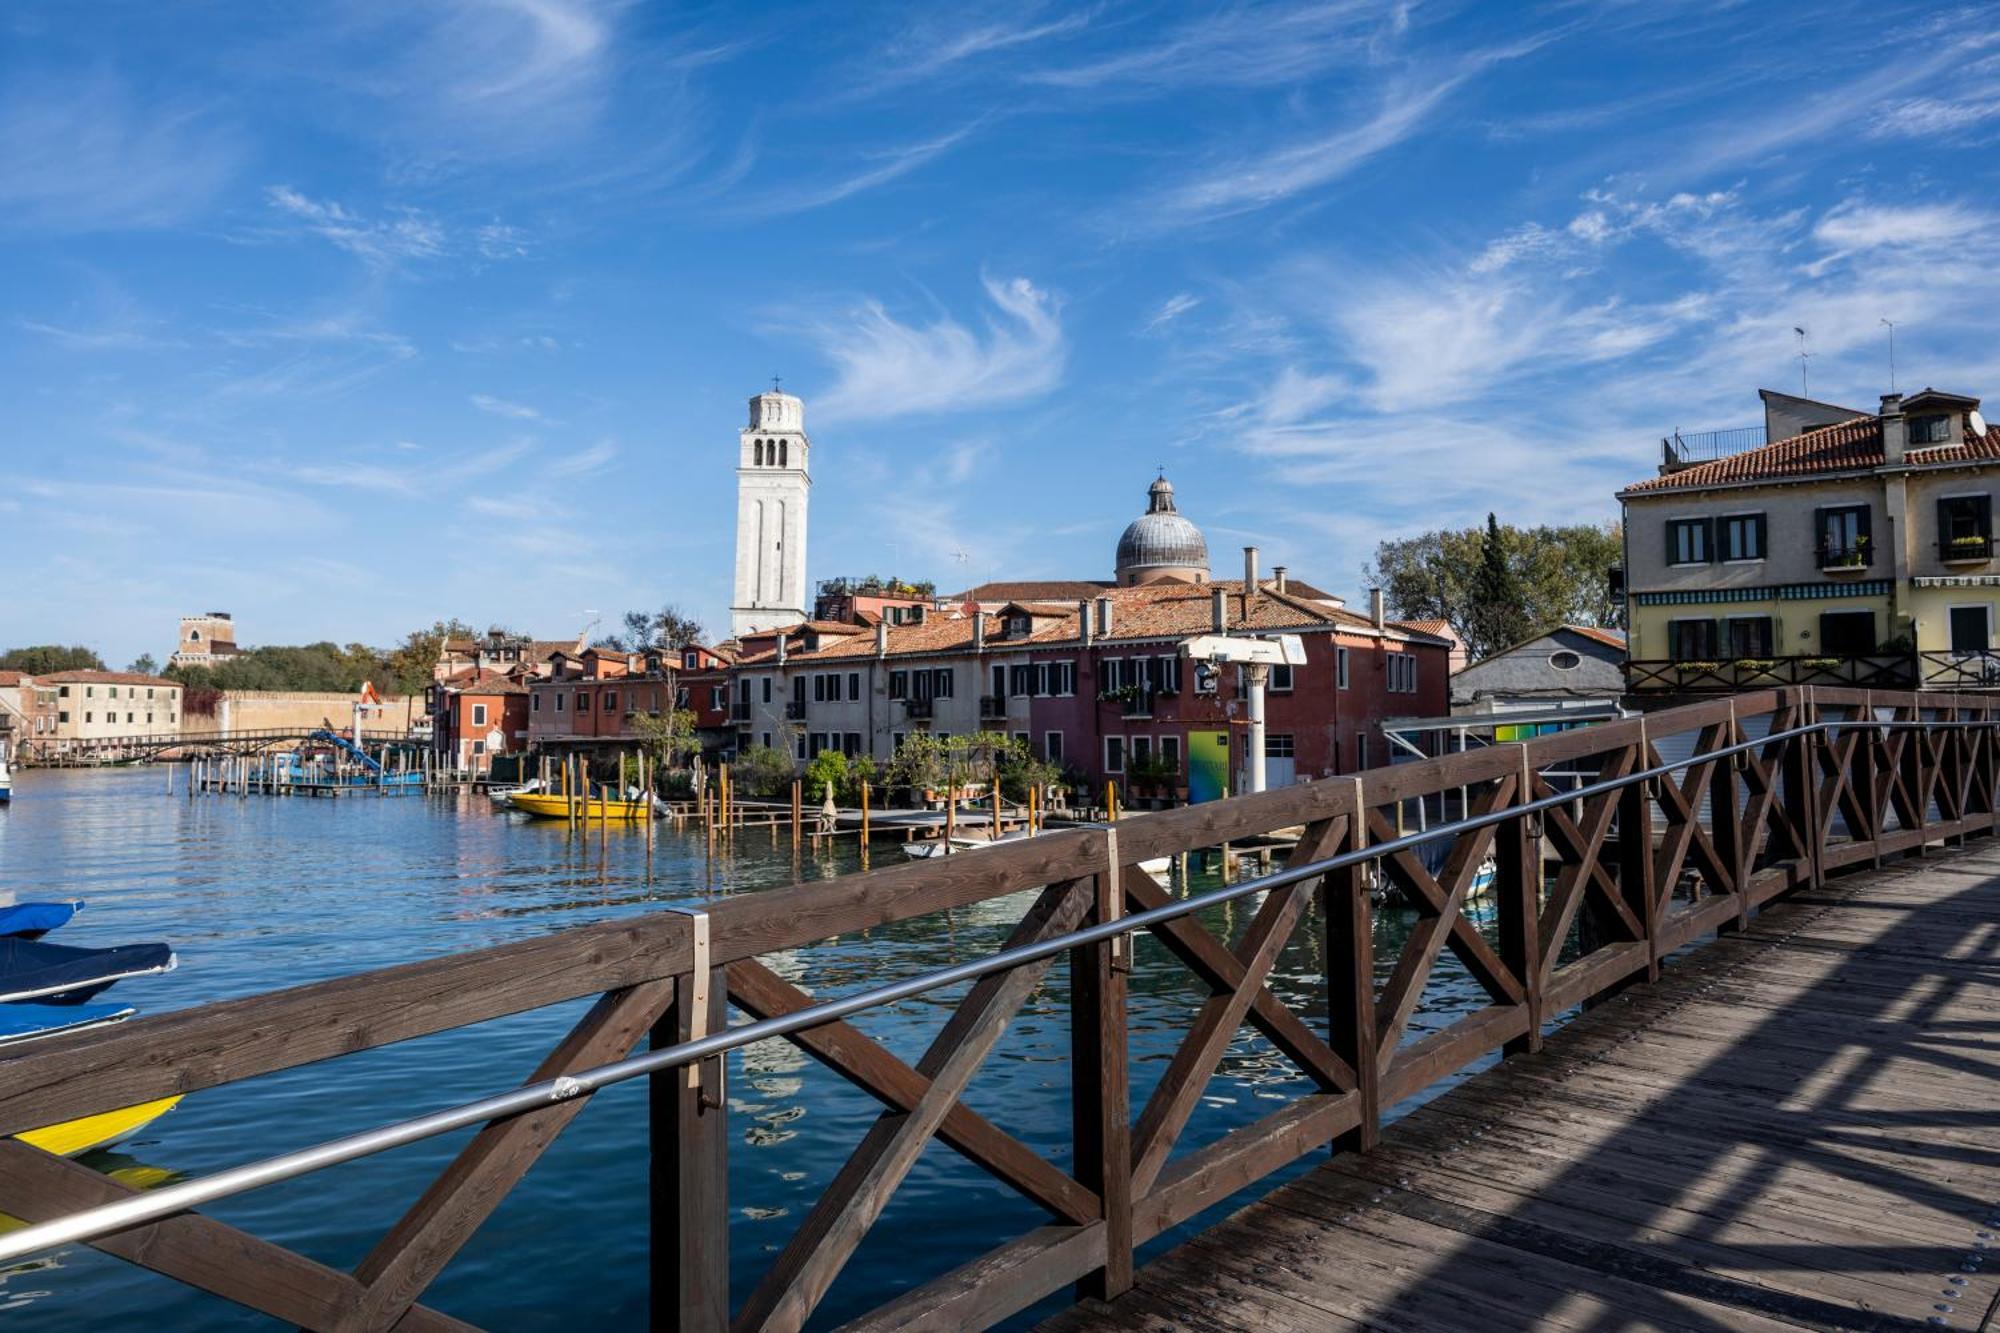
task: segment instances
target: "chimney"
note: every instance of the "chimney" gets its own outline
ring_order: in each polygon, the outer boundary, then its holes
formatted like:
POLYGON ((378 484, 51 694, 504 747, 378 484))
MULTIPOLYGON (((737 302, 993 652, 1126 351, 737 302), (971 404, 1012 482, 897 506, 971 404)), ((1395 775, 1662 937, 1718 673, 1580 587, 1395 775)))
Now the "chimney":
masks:
POLYGON ((781 666, 785 665, 787 658, 787 650, 788 634, 782 630, 776 636, 775 660, 777 665, 781 666))
POLYGON ((977 654, 984 654, 986 643, 986 618, 983 612, 975 612, 973 616, 972 639, 973 651, 977 654))
POLYGON ((1096 600, 1097 620, 1096 630, 1098 637, 1108 639, 1111 634, 1113 619, 1112 599, 1108 597, 1100 597, 1096 600))
POLYGON ((1212 590, 1212 631, 1217 634, 1227 633, 1227 607, 1226 592, 1219 587, 1212 590))
POLYGON ((1880 413, 1882 426, 1884 456, 1886 464, 1899 465, 1905 462, 1908 442, 1907 423, 1903 413, 1903 396, 1899 393, 1881 395, 1880 413))
POLYGON ((1092 644, 1094 637, 1092 623, 1092 612, 1090 600, 1078 600, 1077 609, 1079 632, 1082 642, 1086 645, 1092 644))
POLYGON ((886 619, 876 622, 875 629, 875 649, 877 657, 885 657, 888 650, 889 628, 886 619))
POLYGON ((1258 547, 1246 545, 1243 549, 1244 555, 1244 570, 1243 587, 1246 609, 1258 590, 1258 547))
POLYGON ((1288 593, 1288 586, 1287 567, 1282 565, 1276 565, 1273 569, 1275 591, 1281 594, 1288 593))
POLYGON ((1385 594, 1381 588, 1371 589, 1371 608, 1373 624, 1378 631, 1384 629, 1386 624, 1385 603, 1385 594))

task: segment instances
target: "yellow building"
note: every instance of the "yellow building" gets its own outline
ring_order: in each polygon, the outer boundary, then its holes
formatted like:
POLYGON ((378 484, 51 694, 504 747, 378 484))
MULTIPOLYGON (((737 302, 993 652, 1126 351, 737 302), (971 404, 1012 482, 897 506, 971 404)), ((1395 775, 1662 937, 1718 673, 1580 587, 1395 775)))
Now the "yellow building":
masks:
POLYGON ((1910 396, 1886 395, 1875 414, 1766 393, 1767 420, 1798 432, 1739 452, 1692 462, 1670 440, 1661 474, 1621 490, 1625 521, 1629 643, 1628 681, 1635 692, 1723 690, 1795 683, 1951 688, 2000 685, 2000 658, 1994 640, 2000 572, 1995 569, 1991 495, 2000 477, 2000 432, 1987 427, 1975 399, 1928 389, 1910 396))
POLYGON ((81 742, 102 743, 124 738, 147 740, 177 736, 181 730, 182 686, 171 679, 138 673, 91 670, 75 670, 36 676, 33 682, 46 701, 41 708, 48 721, 48 734, 36 737, 37 749, 56 754, 81 742))

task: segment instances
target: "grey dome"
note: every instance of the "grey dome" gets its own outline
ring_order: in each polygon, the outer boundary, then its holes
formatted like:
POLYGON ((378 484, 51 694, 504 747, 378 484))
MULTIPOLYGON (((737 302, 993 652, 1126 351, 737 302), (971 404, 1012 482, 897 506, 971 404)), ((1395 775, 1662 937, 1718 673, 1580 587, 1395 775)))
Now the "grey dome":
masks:
POLYGON ((1209 560, 1206 542, 1200 530, 1176 509, 1173 486, 1162 476, 1149 487, 1149 510, 1127 526, 1118 543, 1116 567, 1120 582, 1144 570, 1171 570, 1198 571, 1205 579, 1209 560))

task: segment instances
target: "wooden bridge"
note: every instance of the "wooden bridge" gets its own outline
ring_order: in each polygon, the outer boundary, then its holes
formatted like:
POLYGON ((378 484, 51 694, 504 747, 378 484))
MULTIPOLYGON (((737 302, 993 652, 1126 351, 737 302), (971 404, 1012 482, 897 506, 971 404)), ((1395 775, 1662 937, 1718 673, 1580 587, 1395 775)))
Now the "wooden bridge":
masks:
MULTIPOLYGON (((80 738, 26 737, 21 742, 18 757, 24 767, 56 767, 181 758, 196 754, 245 756, 290 749, 313 740, 315 729, 288 728, 217 730, 184 730, 176 733, 80 738)), ((411 739, 403 730, 363 730, 363 745, 399 744, 411 739)), ((351 729, 334 726, 327 728, 351 739, 351 729)))
POLYGON ((1999 717, 1988 698, 1798 688, 1738 696, 1590 729, 1003 845, 968 855, 729 899, 134 1022, 0 1062, 0 1134, 175 1092, 189 1092, 584 996, 601 997, 520 1089, 339 1142, 146 1194, 16 1142, 0 1142, 0 1210, 44 1224, 0 1239, 0 1262, 76 1240, 305 1328, 463 1328, 420 1300, 433 1279, 599 1088, 637 1077, 651 1086, 654 1326, 711 1332, 803 1327, 931 1140, 939 1140, 1036 1205, 1046 1220, 881 1302, 852 1328, 984 1328, 1072 1291, 1083 1298, 1052 1329, 1904 1328, 1976 1327, 1996 1288, 1983 1259, 2000 1226, 2000 1088, 2000 857, 1992 840, 1999 717), (754 1272, 731 1271, 724 1051, 780 1035, 883 1104, 787 1245, 754 1272), (203 1202, 470 1124, 481 1129, 352 1272, 339 1271, 194 1212, 203 1202), (809 998, 758 957, 1026 890, 1036 894, 1001 955, 828 1000, 809 998), (1071 999, 1070 1156, 1059 1166, 961 1100, 1011 1017, 1061 959, 1071 999), (1259 901, 1238 937, 1221 938, 1135 867, 1140 860, 1303 825, 1288 868, 1208 897, 1259 901), (1312 1090, 1195 1148, 1181 1144, 1228 1045, 1246 1022, 1306 1075, 1312 1090), (1139 930, 1205 983, 1177 1051, 1135 1099, 1125 988, 1139 930), (845 1020, 868 1007, 971 982, 921 1058, 901 1060, 845 1020), (1325 1004, 1291 1008, 1265 983, 1314 894, 1324 926, 1325 1004), (1418 835, 1395 836, 1398 803, 1464 789, 1471 805, 1435 875, 1418 835), (1411 1024, 1445 949, 1473 976, 1487 1002, 1420 1037, 1411 1024), (1288 1167, 1296 1178, 1143 1268, 1137 1250, 1288 1167), (1419 918, 1395 958, 1376 958, 1369 881, 1378 870, 1419 918), (1498 926, 1482 926, 1462 909, 1488 856, 1498 863, 1498 926), (1556 791, 1541 776, 1551 768, 1597 775, 1578 791, 1556 791))

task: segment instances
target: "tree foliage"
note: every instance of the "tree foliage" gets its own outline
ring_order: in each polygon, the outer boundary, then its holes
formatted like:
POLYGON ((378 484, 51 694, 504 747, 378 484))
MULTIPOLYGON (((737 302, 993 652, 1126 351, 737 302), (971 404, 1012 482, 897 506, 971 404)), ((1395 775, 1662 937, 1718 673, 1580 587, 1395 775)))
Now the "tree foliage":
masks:
POLYGON ((430 628, 413 631, 385 655, 385 663, 392 688, 399 694, 419 694, 427 690, 433 682, 435 666, 448 639, 476 638, 476 630, 456 618, 436 621, 430 628))
POLYGON ((730 770, 732 780, 738 789, 752 796, 762 798, 774 797, 788 790, 795 775, 794 763, 790 756, 766 746, 753 746, 741 754, 730 770))
POLYGON ((95 651, 83 646, 39 645, 10 649, 0 654, 0 670, 19 671, 34 675, 74 670, 104 670, 106 665, 95 651))
POLYGON ((244 651, 213 666, 179 666, 168 668, 168 676, 192 688, 243 691, 277 691, 343 693, 357 693, 364 682, 371 682, 384 692, 396 691, 393 676, 382 652, 358 643, 339 646, 328 641, 298 646, 268 645, 244 651))
POLYGON ((697 619, 681 611, 677 605, 669 604, 657 611, 627 611, 622 618, 622 632, 602 637, 601 641, 605 647, 624 652, 673 651, 703 643, 705 631, 697 619))
POLYGON ((641 711, 631 714, 630 723, 643 751, 652 756, 655 762, 676 766, 702 751, 702 744, 697 732, 697 715, 690 710, 676 709, 656 714, 641 711))
POLYGON ((1490 516, 1487 527, 1435 531, 1379 543, 1374 561, 1363 569, 1364 582, 1383 590, 1391 615, 1407 620, 1442 619, 1449 623, 1477 659, 1558 624, 1614 625, 1617 608, 1610 595, 1607 574, 1622 560, 1622 537, 1616 524, 1518 528, 1490 516))
POLYGON ((134 673, 150 675, 156 675, 159 669, 156 659, 149 653, 142 653, 130 663, 127 670, 134 673))

